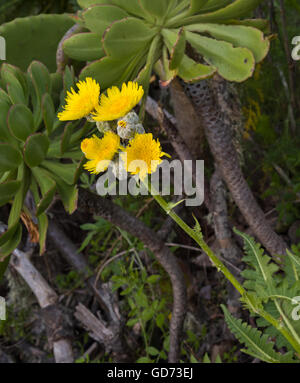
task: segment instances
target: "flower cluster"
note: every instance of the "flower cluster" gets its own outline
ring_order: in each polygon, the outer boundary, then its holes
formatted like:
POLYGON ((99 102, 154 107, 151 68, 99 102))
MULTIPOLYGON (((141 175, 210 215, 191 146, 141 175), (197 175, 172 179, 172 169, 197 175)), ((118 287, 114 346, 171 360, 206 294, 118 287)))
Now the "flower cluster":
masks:
POLYGON ((115 86, 107 90, 106 94, 100 94, 100 85, 93 79, 87 77, 85 81, 80 81, 76 84, 78 89, 77 93, 72 87, 70 92, 67 93, 66 104, 62 112, 58 114, 58 118, 62 121, 80 119, 86 117, 90 122, 95 122, 98 129, 102 134, 102 139, 95 135, 90 138, 84 139, 81 144, 81 149, 88 161, 83 167, 92 173, 97 174, 106 170, 111 165, 115 175, 120 179, 124 178, 128 172, 133 175, 137 175, 142 180, 149 174, 155 172, 158 166, 162 161, 161 157, 168 154, 163 152, 159 141, 154 139, 151 133, 145 133, 145 130, 133 108, 139 103, 144 94, 143 88, 134 82, 123 83, 121 90, 115 86))

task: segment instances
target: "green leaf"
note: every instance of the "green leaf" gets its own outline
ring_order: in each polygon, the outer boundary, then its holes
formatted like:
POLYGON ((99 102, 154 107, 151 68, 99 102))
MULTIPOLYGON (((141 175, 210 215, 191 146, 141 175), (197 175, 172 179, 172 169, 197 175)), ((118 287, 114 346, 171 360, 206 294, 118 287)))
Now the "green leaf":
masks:
POLYGON ((74 124, 71 122, 70 122, 65 125, 64 130, 61 141, 61 155, 62 155, 66 152, 70 145, 70 139, 71 139, 74 128, 74 124))
POLYGON ((243 238, 244 242, 244 248, 247 255, 242 259, 251 267, 246 269, 241 274, 247 279, 245 283, 245 287, 256 292, 257 286, 261 285, 266 292, 272 289, 274 285, 273 282, 273 275, 278 271, 278 267, 275 263, 271 262, 271 258, 267 255, 264 255, 264 252, 260 245, 255 242, 253 238, 244 233, 241 232, 234 228, 234 232, 243 238))
POLYGON ((103 46, 106 53, 116 59, 120 59, 127 58, 133 56, 138 52, 143 49, 147 48, 150 44, 153 37, 155 36, 156 32, 145 24, 144 22, 138 19, 134 18, 129 18, 114 22, 107 30, 104 37, 103 42, 103 46))
POLYGON ((20 152, 10 145, 5 143, 0 143, 0 173, 17 168, 21 163, 22 162, 22 158, 20 152))
POLYGON ((7 118, 10 107, 10 104, 2 100, 0 102, 0 140, 3 141, 9 141, 11 140, 11 136, 9 130, 8 131, 7 118))
POLYGON ((15 104, 10 108, 8 116, 8 125, 10 130, 14 137, 22 141, 26 141, 28 137, 34 132, 35 128, 33 115, 31 111, 28 107, 23 104, 15 104))
POLYGON ((46 93, 51 94, 51 78, 47 69, 42 63, 35 61, 29 65, 28 71, 29 77, 31 81, 31 91, 33 108, 34 122, 36 130, 37 130, 42 120, 42 110, 41 106, 42 100, 42 96, 46 93))
POLYGON ((133 319, 129 319, 126 323, 126 325, 129 327, 133 327, 137 322, 138 324, 139 320, 138 318, 131 318, 133 319))
POLYGON ((141 357, 135 362, 138 363, 153 363, 153 362, 150 358, 146 357, 141 357))
POLYGON ((188 31, 195 32, 204 33, 208 33, 213 37, 218 40, 226 41, 233 44, 236 47, 241 47, 248 48, 253 54, 257 63, 263 60, 267 54, 269 50, 270 43, 269 39, 265 38, 264 37, 263 33, 259 30, 251 27, 234 25, 235 26, 229 25, 205 24, 194 24, 186 27, 188 31))
POLYGON ((255 66, 255 61, 252 52, 245 48, 235 48, 229 43, 223 41, 219 41, 192 33, 187 31, 186 33, 188 42, 198 51, 210 65, 215 66, 222 77, 229 81, 241 82, 252 76, 255 66))
POLYGON ((203 358, 202 363, 207 363, 205 364, 210 363, 211 363, 211 361, 207 353, 206 352, 203 358))
POLYGON ((54 121, 56 120, 56 116, 54 104, 52 98, 49 93, 45 93, 42 98, 42 113, 45 126, 47 130, 48 136, 51 134, 53 127, 54 121))
POLYGON ((11 76, 11 81, 7 84, 6 89, 7 87, 7 92, 12 103, 14 104, 18 104, 18 103, 22 104, 26 104, 26 101, 23 89, 19 81, 15 78, 11 76))
POLYGON ((248 353, 250 352, 263 361, 270 363, 284 363, 288 361, 291 362, 293 361, 290 353, 285 355, 280 354, 274 351, 274 343, 269 341, 268 335, 262 335, 262 332, 250 326, 246 323, 242 322, 242 320, 234 318, 229 312, 224 305, 221 305, 223 311, 225 316, 225 320, 229 328, 239 341, 245 344, 248 348, 248 353))
MULTIPOLYGON (((54 197, 56 189, 56 184, 54 180, 50 177, 48 175, 44 170, 38 167, 34 167, 36 168, 32 168, 32 172, 35 179, 41 190, 42 197, 40 200, 36 201, 36 216, 40 216, 49 206, 51 203, 54 197)), ((33 187, 35 187, 34 184, 33 187)))
MULTIPOLYGON (((22 237, 22 228, 21 224, 18 224, 16 229, 13 235, 4 245, 0 247, 0 261, 7 257, 16 249, 20 242, 22 237)), ((5 272, 6 268, 5 267, 6 263, 4 260, 4 266, 2 270, 2 276, 5 272)), ((1 279, 1 274, 0 277, 1 279)))
POLYGON ((11 21, 0 26, 0 35, 6 39, 7 55, 7 62, 14 65, 17 65, 20 69, 25 71, 30 63, 34 60, 40 61, 46 65, 52 73, 56 71, 56 51, 59 42, 65 33, 75 22, 66 14, 57 15, 53 14, 40 15, 18 18, 11 21))
MULTIPOLYGON (((220 22, 225 20, 236 19, 241 18, 239 17, 246 16, 251 11, 257 7, 262 0, 235 0, 234 2, 229 4, 226 6, 216 10, 216 11, 211 12, 197 15, 186 18, 183 22, 181 20, 181 27, 183 23, 184 25, 205 22, 203 23, 212 22, 220 22)), ((175 22, 172 26, 173 27, 178 25, 175 22)))
POLYGON ((11 104, 11 101, 8 95, 4 90, 0 88, 0 102, 4 102, 9 105, 11 104))
POLYGON ((93 77, 97 82, 101 84, 102 91, 113 85, 117 86, 122 84, 123 81, 126 81, 128 76, 127 76, 125 80, 124 73, 130 64, 130 60, 123 60, 117 59, 110 57, 105 57, 100 60, 96 62, 90 64, 85 67, 80 74, 80 79, 83 80, 87 77, 93 77))
POLYGON ((166 15, 168 8, 169 4, 169 0, 139 0, 142 9, 144 9, 149 15, 153 17, 153 16, 159 20, 161 20, 166 15))
POLYGON ((89 61, 96 60, 102 58, 105 54, 102 47, 101 40, 101 35, 94 33, 80 33, 72 36, 64 41, 63 45, 63 49, 66 55, 73 59, 81 61, 89 61))
POLYGON ((8 181, 1 184, 0 185, 0 206, 4 205, 10 201, 14 197, 16 193, 19 189, 21 185, 21 182, 19 181, 8 181))
POLYGON ((17 181, 21 181, 21 185, 15 195, 10 212, 8 220, 8 228, 6 232, 0 236, 0 246, 4 246, 4 244, 12 239, 16 232, 18 228, 19 224, 19 220, 23 205, 25 197, 27 193, 30 182, 30 173, 27 167, 22 163, 18 169, 17 181))
POLYGON ((46 157, 49 146, 49 140, 46 135, 45 135, 41 133, 37 133, 28 137, 24 147, 24 159, 28 166, 32 168, 39 165, 45 158, 46 157))
POLYGON ((154 356, 160 355, 159 354, 160 352, 154 347, 150 346, 149 345, 146 349, 146 351, 149 355, 154 356))
POLYGON ((40 253, 41 256, 45 251, 46 249, 46 242, 48 226, 48 218, 46 214, 44 213, 38 216, 39 239, 40 253))
POLYGON ((216 67, 204 65, 196 62, 187 56, 185 54, 178 69, 178 76, 188 83, 198 82, 199 81, 213 76, 216 71, 216 67))
POLYGON ((107 28, 115 21, 128 17, 128 13, 122 9, 116 6, 103 4, 101 5, 95 5, 89 8, 85 11, 82 14, 85 26, 92 32, 99 35, 101 42, 101 38, 107 28))
POLYGON ((76 164, 64 164, 60 162, 46 160, 42 162, 41 166, 49 171, 54 175, 61 178, 64 182, 70 185, 73 185, 74 177, 75 172, 77 167, 76 164))
POLYGON ((165 318, 164 314, 160 313, 156 316, 156 323, 158 327, 162 330, 164 329, 165 318))
POLYGON ((44 94, 47 93, 51 94, 51 78, 48 70, 46 66, 42 63, 38 61, 33 61, 28 68, 28 72, 36 88, 41 99, 44 94))
POLYGON ((199 12, 199 11, 203 10, 207 4, 209 0, 190 0, 190 7, 188 13, 189 15, 198 14, 199 12))
POLYGON ((270 28, 269 21, 264 19, 244 19, 242 20, 230 20, 221 22, 224 24, 239 25, 241 25, 251 27, 258 29, 265 33, 270 33, 270 28))
POLYGON ((129 0, 131 1, 125 0, 111 0, 111 3, 118 6, 130 14, 136 16, 147 19, 148 14, 140 5, 139 0, 129 0))
POLYGON ((183 28, 181 28, 178 33, 178 36, 176 41, 173 47, 171 52, 170 63, 170 69, 173 70, 179 67, 179 66, 183 59, 186 46, 186 39, 185 32, 183 28))
POLYGON ((156 282, 160 279, 160 275, 152 275, 147 278, 147 283, 153 284, 158 283, 156 282))
POLYGON ((223 8, 232 2, 232 0, 208 0, 208 1, 203 8, 202 8, 200 13, 206 13, 214 11, 218 9, 223 8))
POLYGON ((2 79, 6 84, 15 83, 15 79, 21 85, 23 93, 22 98, 22 100, 24 95, 24 97, 26 105, 28 102, 29 90, 26 76, 25 75, 18 67, 5 63, 3 63, 1 67, 1 77, 2 79))

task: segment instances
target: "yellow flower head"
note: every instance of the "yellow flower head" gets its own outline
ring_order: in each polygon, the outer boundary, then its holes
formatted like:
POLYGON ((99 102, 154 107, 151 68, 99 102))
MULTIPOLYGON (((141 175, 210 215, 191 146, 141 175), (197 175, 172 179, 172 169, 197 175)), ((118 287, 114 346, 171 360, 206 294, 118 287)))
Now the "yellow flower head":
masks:
POLYGON ((160 142, 154 140, 152 134, 151 133, 147 134, 136 134, 134 138, 130 141, 128 146, 125 151, 121 155, 121 159, 123 160, 126 170, 132 174, 138 174, 140 179, 144 179, 146 177, 147 173, 150 174, 156 171, 157 167, 162 161, 161 157, 168 154, 162 152, 160 142))
POLYGON ((93 174, 97 174, 106 170, 114 156, 117 152, 120 147, 120 140, 119 136, 114 133, 110 131, 104 133, 104 137, 101 139, 95 135, 91 138, 84 139, 81 144, 81 149, 84 154, 89 161, 84 165, 85 170, 86 169, 93 174))
POLYGON ((99 104, 100 88, 99 84, 93 79, 88 77, 83 81, 79 81, 76 85, 78 89, 77 93, 72 87, 71 92, 67 91, 66 104, 63 112, 57 114, 60 121, 64 121, 75 120, 80 119, 87 116, 93 112, 99 104))
POLYGON ((100 104, 96 108, 96 112, 92 114, 95 121, 110 121, 118 119, 124 116, 132 110, 139 102, 143 96, 144 92, 142 86, 139 86, 138 83, 132 82, 128 82, 128 84, 123 83, 122 90, 115 86, 111 88, 107 89, 107 96, 103 94, 101 95, 100 104))

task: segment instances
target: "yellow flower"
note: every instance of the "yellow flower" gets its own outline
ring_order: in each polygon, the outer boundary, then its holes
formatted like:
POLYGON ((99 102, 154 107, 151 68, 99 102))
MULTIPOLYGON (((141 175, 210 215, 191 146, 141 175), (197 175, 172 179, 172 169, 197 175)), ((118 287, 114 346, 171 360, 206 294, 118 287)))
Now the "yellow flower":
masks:
POLYGON ((117 152, 120 147, 120 140, 119 136, 114 133, 110 131, 104 133, 104 137, 101 139, 95 135, 91 138, 84 139, 81 144, 81 149, 84 154, 89 161, 84 165, 85 170, 86 169, 93 174, 97 174, 106 170, 114 156, 117 152))
POLYGON ((138 83, 132 82, 128 82, 128 84, 123 83, 121 92, 118 87, 114 86, 111 88, 107 89, 107 95, 101 95, 100 104, 96 108, 96 112, 92 114, 95 121, 110 121, 118 119, 124 116, 132 110, 139 102, 143 96, 144 92, 142 86, 139 86, 138 83))
POLYGON ((78 89, 78 93, 71 87, 71 92, 67 91, 66 104, 62 113, 58 113, 59 120, 64 121, 75 120, 80 119, 87 116, 93 112, 99 104, 100 88, 99 84, 93 79, 88 77, 83 81, 79 81, 76 85, 78 89))
POLYGON ((162 161, 161 157, 165 155, 168 156, 168 154, 162 152, 160 142, 154 140, 152 134, 148 133, 149 134, 136 134, 134 138, 130 141, 128 146, 125 151, 121 155, 121 159, 123 160, 126 170, 132 174, 138 174, 140 179, 142 180, 146 177, 147 173, 150 174, 156 171, 157 167, 162 161))

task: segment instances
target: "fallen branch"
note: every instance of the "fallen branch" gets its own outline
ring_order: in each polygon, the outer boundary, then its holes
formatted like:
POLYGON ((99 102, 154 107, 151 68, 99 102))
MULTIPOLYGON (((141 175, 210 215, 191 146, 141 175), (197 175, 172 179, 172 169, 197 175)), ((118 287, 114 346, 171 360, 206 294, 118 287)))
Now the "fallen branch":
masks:
POLYGON ((168 359, 170 363, 178 362, 180 358, 180 341, 186 310, 186 288, 183 274, 175 257, 155 233, 141 221, 127 213, 126 211, 109 200, 96 195, 84 189, 80 189, 78 209, 85 212, 89 212, 105 219, 115 225, 126 231, 143 242, 153 253, 156 258, 169 275, 172 283, 173 293, 173 307, 170 328, 170 349, 168 359))
POLYGON ((54 290, 49 285, 39 272, 33 265, 29 259, 29 255, 17 249, 13 253, 9 264, 20 274, 36 297, 42 310, 42 316, 46 324, 48 339, 50 346, 53 347, 53 351, 56 363, 72 363, 74 360, 70 337, 70 330, 66 323, 65 317, 58 303, 58 297, 54 290))
POLYGON ((124 349, 123 346, 118 329, 113 326, 107 326, 105 322, 101 318, 97 318, 90 310, 88 310, 83 304, 79 303, 76 308, 75 316, 77 319, 89 333, 90 337, 92 338, 104 346, 106 352, 112 352, 113 358, 116 362, 125 362, 129 357, 124 354, 120 359, 121 353, 124 349))
MULTIPOLYGON (((124 362, 128 357, 128 349, 123 339, 123 331, 124 321, 120 313, 116 296, 112 293, 111 288, 108 284, 102 284, 98 282, 95 274, 90 270, 87 262, 83 254, 79 252, 77 248, 71 240, 69 239, 58 225, 52 221, 49 222, 48 235, 54 245, 69 264, 81 274, 87 281, 88 286, 93 292, 101 307, 104 312, 107 324, 107 331, 109 332, 113 329, 115 336, 110 343, 110 349, 113 350, 115 360, 124 362)), ((106 345, 106 338, 101 341, 102 344, 106 345)), ((99 333, 98 337, 100 340, 101 336, 99 333)))

